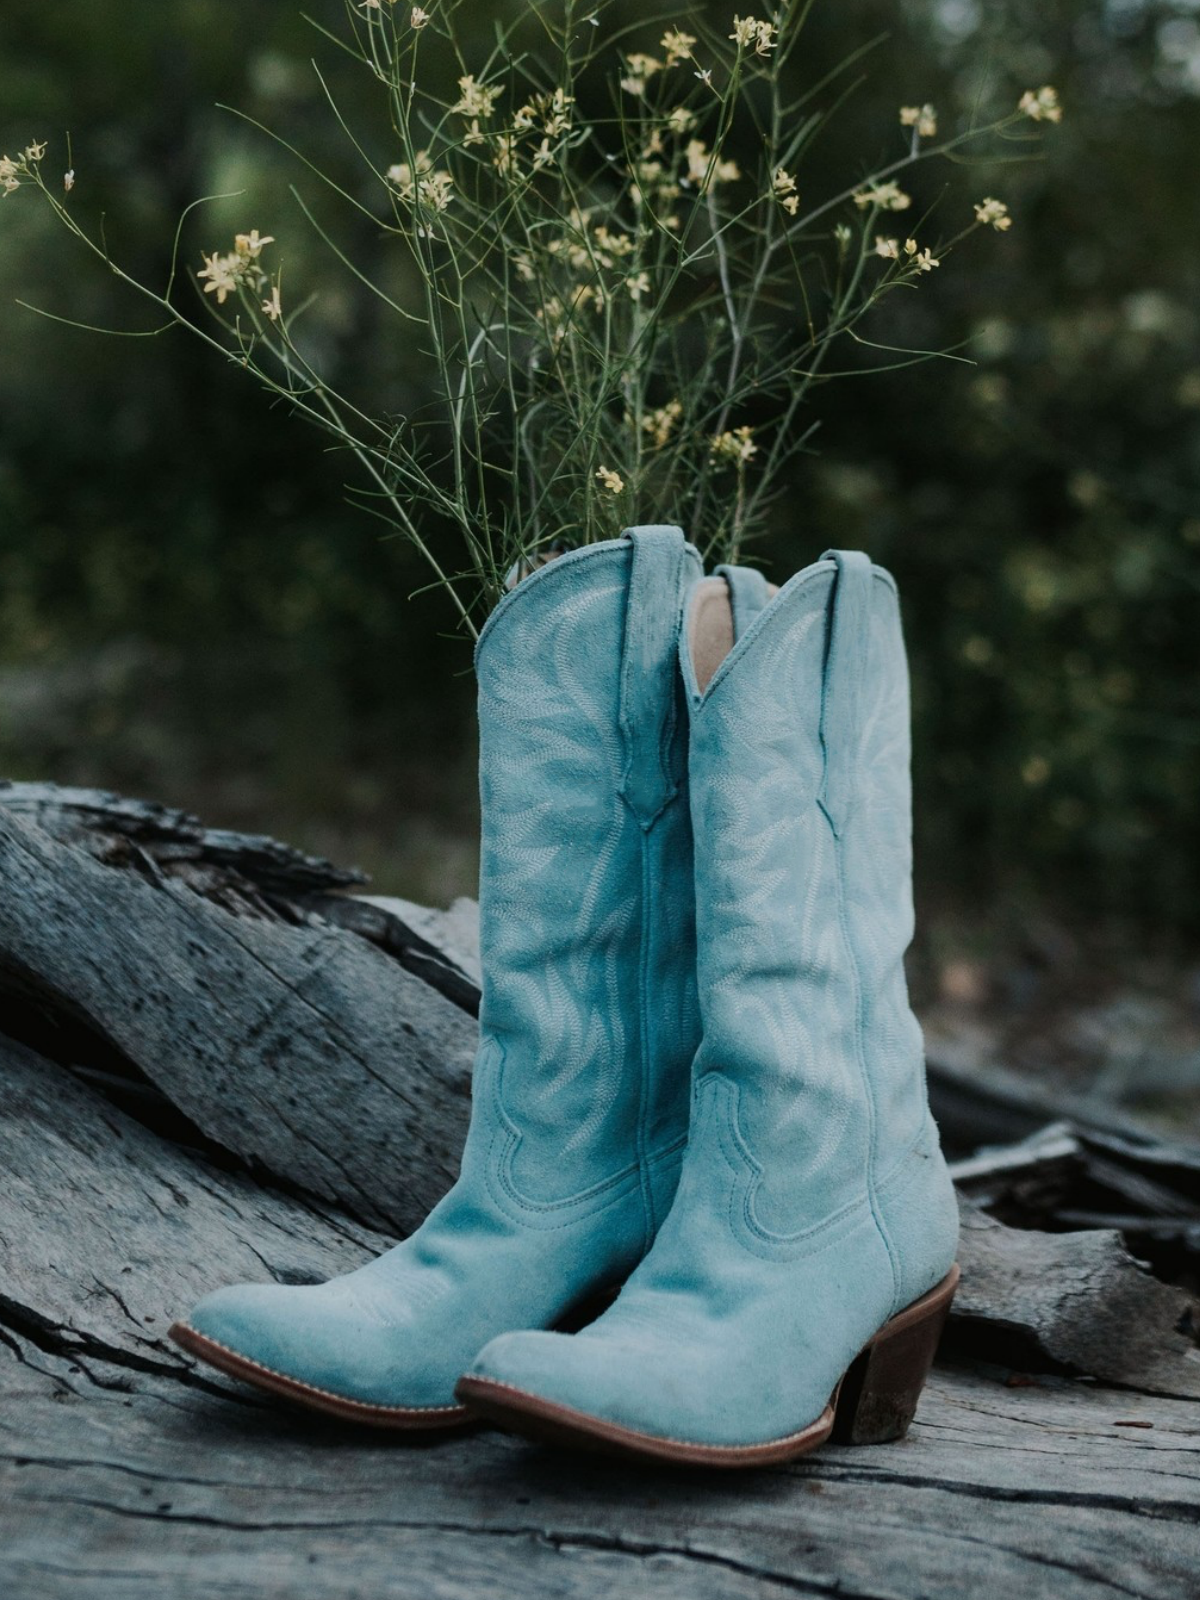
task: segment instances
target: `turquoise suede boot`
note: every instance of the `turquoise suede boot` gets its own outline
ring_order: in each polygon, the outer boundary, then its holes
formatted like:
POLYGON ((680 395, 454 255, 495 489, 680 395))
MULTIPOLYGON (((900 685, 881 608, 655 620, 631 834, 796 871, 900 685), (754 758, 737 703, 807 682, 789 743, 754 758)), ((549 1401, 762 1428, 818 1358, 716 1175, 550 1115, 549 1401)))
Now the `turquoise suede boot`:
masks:
POLYGON ((184 1347, 220 1369, 303 1404, 350 1419, 396 1428, 449 1426, 468 1420, 454 1383, 486 1341, 509 1328, 552 1327, 584 1299, 619 1284, 647 1251, 674 1195, 686 1132, 690 1064, 698 1043, 691 830, 686 787, 687 714, 677 671, 677 644, 684 596, 700 575, 699 558, 677 529, 649 528, 562 556, 525 578, 491 616, 477 648, 482 816, 481 925, 484 980, 472 1116, 459 1180, 416 1233, 382 1257, 321 1287, 246 1285, 211 1293, 172 1334, 184 1347))
POLYGON ((719 641, 733 636, 728 588, 710 578, 693 591, 681 652, 691 714, 690 784, 695 840, 702 1044, 694 1065, 691 1131, 678 1194, 654 1246, 608 1312, 577 1335, 512 1331, 484 1347, 457 1390, 475 1410, 519 1431, 696 1464, 751 1467, 803 1454, 831 1435, 868 1443, 901 1436, 911 1420, 956 1282, 957 1206, 927 1104, 921 1033, 908 1005, 902 958, 912 935, 909 728, 906 664, 894 581, 863 555, 836 553, 802 572, 759 608, 722 661, 719 641))

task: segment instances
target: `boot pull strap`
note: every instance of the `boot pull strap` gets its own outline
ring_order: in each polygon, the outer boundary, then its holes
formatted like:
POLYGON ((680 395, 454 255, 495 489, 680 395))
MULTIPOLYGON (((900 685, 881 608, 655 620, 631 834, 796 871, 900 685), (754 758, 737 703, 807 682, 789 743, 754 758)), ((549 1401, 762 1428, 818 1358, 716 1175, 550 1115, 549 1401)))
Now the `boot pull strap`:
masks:
POLYGON ((625 535, 632 545, 620 679, 619 724, 625 756, 620 791, 644 830, 648 830, 677 792, 678 785, 672 772, 671 747, 676 722, 676 652, 682 605, 682 571, 687 548, 682 531, 677 527, 649 526, 627 529, 625 535))
POLYGON ((862 723, 862 694, 869 642, 869 620, 873 578, 871 561, 865 553, 831 550, 821 558, 836 563, 823 682, 820 733, 824 757, 824 772, 819 801, 838 837, 846 827, 857 796, 862 723))
POLYGON ((764 609, 770 598, 770 588, 763 574, 755 569, 733 565, 720 565, 715 570, 715 575, 723 577, 728 585, 732 609, 735 642, 743 636, 757 615, 764 609))

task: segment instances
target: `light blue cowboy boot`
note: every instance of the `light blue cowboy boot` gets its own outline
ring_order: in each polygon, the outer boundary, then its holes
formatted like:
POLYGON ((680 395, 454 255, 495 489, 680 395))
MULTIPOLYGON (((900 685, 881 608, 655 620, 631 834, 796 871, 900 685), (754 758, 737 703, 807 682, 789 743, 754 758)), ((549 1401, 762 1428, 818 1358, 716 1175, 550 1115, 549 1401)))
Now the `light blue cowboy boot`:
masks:
POLYGON ((561 556, 528 576, 497 606, 477 648, 482 816, 481 909, 483 992, 472 1114, 460 1179, 413 1237, 354 1272, 317 1287, 237 1286, 208 1295, 172 1334, 182 1346, 216 1367, 295 1401, 354 1420, 396 1428, 450 1426, 469 1418, 454 1396, 455 1381, 489 1338, 510 1328, 553 1326, 585 1298, 618 1285, 647 1251, 673 1197, 686 1134, 690 1064, 698 1042, 691 828, 686 787, 687 712, 676 666, 683 599, 700 574, 699 558, 677 529, 646 528, 561 556))
POLYGON ((900 1437, 911 1420, 956 1282, 957 1206, 927 1104, 921 1033, 908 1004, 902 960, 912 934, 909 718, 906 664, 894 581, 862 554, 835 553, 799 574, 762 607, 719 665, 710 640, 731 635, 728 590, 710 578, 693 591, 681 653, 691 712, 690 780, 695 842, 702 1044, 695 1061, 691 1129, 678 1195, 653 1248, 605 1315, 576 1335, 512 1331, 482 1349, 457 1391, 476 1411, 519 1431, 660 1458, 721 1466, 755 1466, 804 1454, 833 1433, 859 1443, 900 1437))

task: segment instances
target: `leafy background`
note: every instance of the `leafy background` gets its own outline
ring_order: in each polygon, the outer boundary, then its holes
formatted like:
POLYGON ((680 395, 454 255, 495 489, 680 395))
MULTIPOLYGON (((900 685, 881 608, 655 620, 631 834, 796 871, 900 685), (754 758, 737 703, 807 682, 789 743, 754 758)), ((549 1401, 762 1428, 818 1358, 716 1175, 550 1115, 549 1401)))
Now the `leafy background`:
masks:
MULTIPOLYGON (((1054 82, 1068 114, 1033 162, 925 174, 916 190, 954 232, 972 200, 994 192, 1013 207, 1013 231, 975 239, 914 293, 888 300, 876 336, 897 345, 955 349, 970 358, 844 381, 817 394, 821 431, 757 554, 778 580, 834 543, 867 548, 899 576, 914 674, 920 935, 914 972, 931 1027, 1022 1065, 1045 1063, 1132 1096, 1200 1084, 1200 833, 1195 822, 1200 766, 1200 224, 1190 155, 1200 146, 1200 0, 818 0, 799 63, 814 78, 880 35, 801 188, 832 192, 896 146, 898 105, 931 99, 947 121, 983 96, 1004 107, 1027 87, 1054 82)), ((470 661, 449 612, 409 552, 343 503, 344 463, 246 380, 177 333, 154 339, 93 337, 31 315, 17 298, 85 322, 144 330, 144 312, 20 193, 0 205, 0 771, 107 785, 195 808, 215 823, 260 828, 368 867, 380 888, 440 901, 473 889, 475 812, 470 661)), ((78 205, 135 275, 164 280, 176 217, 197 195, 244 191, 191 217, 183 238, 189 262, 248 225, 276 235, 292 294, 316 292, 315 326, 329 367, 382 410, 407 411, 423 401, 421 361, 308 230, 288 186, 344 231, 315 179, 220 101, 266 123, 340 172, 347 161, 309 64, 319 54, 336 90, 359 91, 298 9, 274 0, 105 0, 67 8, 7 0, 0 28, 0 151, 46 137, 64 168, 69 129, 78 205)), ((356 257, 386 277, 387 244, 350 221, 356 257)), ((482 46, 503 0, 473 0, 482 46)), ((309 0, 313 16, 337 27, 337 0, 309 0)))

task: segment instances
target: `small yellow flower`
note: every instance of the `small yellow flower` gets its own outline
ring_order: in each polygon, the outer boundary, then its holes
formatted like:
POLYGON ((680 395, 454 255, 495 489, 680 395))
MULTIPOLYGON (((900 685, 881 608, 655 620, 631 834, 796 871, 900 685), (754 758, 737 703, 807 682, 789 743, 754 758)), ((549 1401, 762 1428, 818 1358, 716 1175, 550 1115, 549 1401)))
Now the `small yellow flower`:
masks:
POLYGON ((257 261, 264 247, 269 244, 275 242, 273 236, 261 237, 256 228, 247 234, 239 234, 235 236, 235 248, 238 256, 248 261, 257 261))
POLYGON ((608 467, 600 467, 595 474, 596 478, 606 490, 614 495, 618 495, 622 493, 625 487, 624 481, 618 472, 608 467))
POLYGON ((32 142, 23 153, 23 159, 28 164, 34 164, 41 161, 44 157, 48 147, 45 142, 32 142))
POLYGON ((489 86, 478 83, 473 75, 465 75, 458 80, 460 100, 450 108, 452 113, 460 114, 471 119, 481 119, 485 120, 491 116, 496 102, 502 92, 501 87, 489 86))
POLYGON ((626 279, 626 287, 631 299, 636 302, 640 301, 645 294, 649 293, 651 286, 651 281, 649 275, 646 271, 642 271, 626 279))
POLYGON ((733 430, 724 432, 712 438, 709 450, 713 456, 736 463, 740 466, 747 464, 759 452, 759 448, 753 441, 753 429, 748 424, 733 430))
POLYGON ((1026 91, 1019 103, 1018 110, 1033 120, 1054 123, 1061 122, 1063 113, 1057 92, 1053 87, 1046 85, 1037 90, 1026 91))
POLYGON ((751 17, 741 18, 735 15, 733 22, 734 32, 728 36, 741 50, 752 47, 759 56, 766 56, 776 48, 778 29, 776 24, 751 17))
POLYGON ((541 98, 540 107, 545 118, 543 126, 545 134, 551 139, 556 138, 570 131, 571 123, 570 109, 574 104, 574 96, 568 96, 561 87, 555 89, 551 95, 541 98))
POLYGON ((778 26, 772 22, 760 21, 758 25, 755 47, 756 54, 764 57, 776 48, 778 37, 778 26))
POLYGON ((0 157, 0 187, 6 195, 13 192, 20 186, 19 169, 17 163, 6 155, 0 157))
POLYGON ((693 48, 697 41, 695 37, 676 29, 670 29, 663 36, 659 44, 666 54, 666 66, 671 66, 691 58, 693 48))
POLYGON ((63 187, 65 192, 70 193, 75 185, 75 173, 73 168, 64 173, 63 179, 63 187))
POLYGON ((921 106, 908 106, 900 108, 900 122, 902 126, 914 128, 919 137, 928 138, 936 136, 938 126, 936 108, 931 104, 927 103, 921 106))
POLYGON ((978 225, 991 226, 997 231, 1003 232, 1012 227, 1012 219, 1006 204, 994 198, 985 198, 983 202, 975 206, 975 214, 978 225))
POLYGON ((413 6, 410 15, 410 26, 415 30, 419 30, 425 27, 430 20, 430 13, 426 10, 419 6, 413 6))
MULTIPOLYGON (((629 235, 614 233, 606 225, 599 225, 593 231, 596 245, 597 259, 603 267, 612 267, 615 259, 630 255, 635 250, 635 242, 629 235)), ((584 265, 591 259, 585 251, 584 265)))
POLYGON ((683 106, 679 106, 672 109, 666 119, 666 126, 671 133, 677 136, 681 136, 691 131, 697 121, 695 113, 683 106))
POLYGON ((434 170, 428 151, 417 151, 412 167, 407 163, 398 163, 387 169, 386 178, 395 186, 402 202, 411 205, 416 202, 438 213, 446 211, 452 199, 453 178, 447 170, 434 170))
POLYGON ((891 181, 868 186, 854 195, 854 202, 861 210, 873 207, 897 212, 907 210, 912 204, 912 198, 899 188, 897 184, 891 181))
POLYGON ((688 180, 704 193, 709 185, 737 181, 741 175, 736 161, 718 159, 714 162, 704 141, 692 139, 685 148, 688 180))
POLYGON ((642 429, 649 435, 654 448, 661 449, 668 444, 683 414, 683 404, 676 398, 642 418, 642 429))
POLYGON ((281 294, 279 284, 274 284, 270 296, 262 302, 262 311, 272 323, 278 321, 282 316, 281 294))
POLYGON ((444 212, 452 201, 453 178, 448 171, 434 171, 420 181, 418 188, 419 198, 424 205, 438 213, 444 212))
POLYGON ((689 181, 702 185, 708 180, 709 157, 707 145, 704 141, 694 139, 688 142, 685 152, 689 181))
POLYGON ((920 272, 925 273, 940 267, 940 260, 934 257, 930 248, 921 249, 915 239, 910 238, 905 241, 904 249, 908 264, 920 272))
POLYGON ((799 207, 796 179, 781 167, 774 171, 772 183, 772 193, 786 211, 793 216, 797 214, 799 207))
POLYGON ((643 93, 645 84, 648 80, 663 68, 663 62, 655 56, 645 53, 639 52, 626 55, 626 60, 630 74, 629 78, 622 80, 622 87, 627 87, 632 82, 637 82, 641 87, 628 92, 643 93))
POLYGON ((236 291, 245 271, 245 260, 237 254, 222 255, 215 253, 210 256, 202 253, 206 266, 196 275, 202 280, 207 279, 203 293, 215 293, 218 305, 223 305, 226 299, 236 291))
POLYGON ((885 259, 898 260, 900 252, 899 242, 897 239, 877 236, 875 243, 875 255, 885 259))

